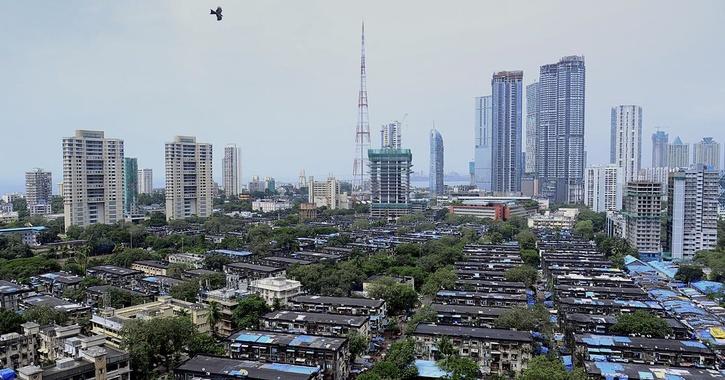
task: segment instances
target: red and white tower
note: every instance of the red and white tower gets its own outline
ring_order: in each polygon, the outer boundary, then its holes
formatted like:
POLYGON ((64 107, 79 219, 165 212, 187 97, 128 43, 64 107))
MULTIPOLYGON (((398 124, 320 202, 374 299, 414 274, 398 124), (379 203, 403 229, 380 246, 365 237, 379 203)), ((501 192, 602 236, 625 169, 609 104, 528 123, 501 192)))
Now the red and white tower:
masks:
POLYGON ((360 79, 360 84, 358 100, 358 116, 355 139, 356 141, 356 151, 353 170, 353 188, 357 190, 364 191, 368 190, 367 182, 365 176, 366 168, 368 165, 367 153, 370 146, 370 133, 368 115, 368 101, 366 83, 365 37, 364 36, 364 21, 362 25, 361 50, 360 79))

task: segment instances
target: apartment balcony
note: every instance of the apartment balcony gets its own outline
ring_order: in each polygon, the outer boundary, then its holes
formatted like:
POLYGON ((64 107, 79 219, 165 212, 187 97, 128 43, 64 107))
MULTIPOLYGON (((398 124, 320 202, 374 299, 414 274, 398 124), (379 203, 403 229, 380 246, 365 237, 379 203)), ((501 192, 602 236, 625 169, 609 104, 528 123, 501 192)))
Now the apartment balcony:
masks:
POLYGON ((92 203, 104 202, 105 201, 105 197, 103 196, 95 196, 93 197, 87 197, 86 200, 87 202, 92 203))
POLYGON ((88 183, 90 184, 86 184, 86 188, 89 189, 100 189, 104 188, 105 185, 102 183, 88 183))

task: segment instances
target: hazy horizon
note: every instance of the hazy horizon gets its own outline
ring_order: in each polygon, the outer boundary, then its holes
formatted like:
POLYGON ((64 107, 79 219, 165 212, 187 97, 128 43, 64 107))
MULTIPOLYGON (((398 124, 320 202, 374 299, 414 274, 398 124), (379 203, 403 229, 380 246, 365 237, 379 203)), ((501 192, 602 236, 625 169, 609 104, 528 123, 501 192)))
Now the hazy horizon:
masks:
POLYGON ((0 3, 0 66, 6 98, 0 104, 0 124, 3 134, 0 192, 24 191, 24 172, 37 166, 53 172, 54 192, 62 177, 62 139, 78 129, 105 130, 106 136, 124 139, 126 157, 137 157, 139 168, 153 168, 156 187, 163 183, 164 145, 176 135, 192 135, 214 145, 214 179, 220 182, 224 144, 235 143, 241 147, 244 183, 253 175, 275 177, 278 182, 295 181, 300 170, 317 177, 352 178, 359 76, 360 22, 365 19, 372 147, 377 147, 379 125, 407 115, 402 134, 403 146, 413 149, 413 171, 428 173, 428 131, 434 124, 444 138, 446 171, 465 175, 473 155, 474 97, 490 94, 490 79, 493 71, 524 70, 524 86, 537 80, 539 66, 558 61, 561 56, 584 55, 586 64, 586 147, 589 165, 609 162, 610 107, 623 103, 643 106, 642 167, 650 166, 651 134, 658 128, 691 144, 708 135, 725 144, 725 50, 723 46, 725 2, 625 1, 583 4, 577 1, 523 2, 464 1, 452 3, 410 1, 350 3, 329 0, 297 2, 268 1, 262 2, 187 1, 129 2, 51 1, 0 3), (221 23, 207 13, 220 4, 225 10, 221 23))

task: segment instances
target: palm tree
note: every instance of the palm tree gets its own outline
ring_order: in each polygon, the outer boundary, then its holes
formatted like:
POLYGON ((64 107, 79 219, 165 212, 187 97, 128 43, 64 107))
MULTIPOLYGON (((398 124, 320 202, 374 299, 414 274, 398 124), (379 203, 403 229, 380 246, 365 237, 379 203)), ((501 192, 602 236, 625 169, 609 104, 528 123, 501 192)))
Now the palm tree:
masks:
POLYGON ((443 357, 444 360, 450 357, 455 353, 452 341, 449 337, 444 336, 439 339, 436 344, 439 352, 443 357))
POLYGON ((210 305, 209 311, 209 315, 208 319, 211 327, 212 333, 212 334, 216 334, 216 330, 215 325, 219 322, 221 318, 221 314, 218 303, 215 301, 211 301, 209 305, 210 305))

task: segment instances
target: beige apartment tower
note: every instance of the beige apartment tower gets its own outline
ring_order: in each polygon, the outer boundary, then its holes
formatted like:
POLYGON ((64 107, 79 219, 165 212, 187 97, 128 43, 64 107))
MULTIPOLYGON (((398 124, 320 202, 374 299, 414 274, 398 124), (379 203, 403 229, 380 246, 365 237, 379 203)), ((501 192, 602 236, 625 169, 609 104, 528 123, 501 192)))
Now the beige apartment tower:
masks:
POLYGON ((211 216, 213 207, 212 198, 213 183, 212 176, 212 145, 205 143, 197 143, 195 137, 189 136, 176 136, 174 141, 165 144, 166 192, 166 220, 181 219, 193 216, 206 217, 211 216))
POLYGON ((237 197, 241 192, 242 187, 241 182, 241 149, 235 144, 229 144, 225 146, 223 164, 223 180, 224 192, 227 198, 233 197, 237 197))
POLYGON ((94 224, 110 224, 123 220, 124 156, 124 144, 122 139, 105 138, 104 131, 77 130, 74 137, 63 138, 63 188, 65 223, 66 229, 73 225, 83 227, 94 224))

